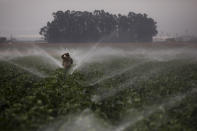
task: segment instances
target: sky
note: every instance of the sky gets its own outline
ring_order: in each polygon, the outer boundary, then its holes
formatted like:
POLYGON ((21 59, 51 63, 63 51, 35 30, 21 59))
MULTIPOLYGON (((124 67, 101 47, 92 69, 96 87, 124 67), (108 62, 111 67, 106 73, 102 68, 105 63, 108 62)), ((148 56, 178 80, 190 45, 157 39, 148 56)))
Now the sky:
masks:
POLYGON ((98 10, 103 9, 111 13, 119 14, 126 14, 131 11, 137 13, 145 13, 156 21, 159 33, 158 36, 169 36, 192 35, 197 36, 197 0, 0 0, 0 36, 14 37, 19 38, 35 38, 39 37, 39 32, 40 28, 46 25, 47 21, 53 21, 52 13, 60 10, 64 11, 67 10, 90 11, 98 10))

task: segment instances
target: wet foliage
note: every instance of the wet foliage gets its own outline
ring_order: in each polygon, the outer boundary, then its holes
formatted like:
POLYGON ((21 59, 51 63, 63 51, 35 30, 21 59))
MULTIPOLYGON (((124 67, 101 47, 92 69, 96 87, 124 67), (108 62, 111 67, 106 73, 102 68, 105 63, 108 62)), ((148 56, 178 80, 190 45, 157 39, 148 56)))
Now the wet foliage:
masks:
POLYGON ((147 131, 152 130, 190 130, 192 131, 197 130, 197 94, 196 90, 197 80, 197 62, 186 59, 180 59, 162 62, 156 61, 151 61, 140 63, 135 66, 132 66, 138 62, 134 60, 130 61, 126 60, 115 59, 103 65, 102 63, 93 63, 71 74, 63 69, 57 69, 49 73, 47 69, 39 68, 49 74, 49 76, 45 78, 41 78, 24 70, 17 67, 17 66, 5 61, 0 61, 0 130, 5 131, 21 131, 42 129, 46 125, 54 122, 64 116, 71 114, 79 113, 87 109, 91 110, 95 114, 105 122, 115 127, 123 122, 129 124, 121 129, 126 131, 133 130, 147 131))

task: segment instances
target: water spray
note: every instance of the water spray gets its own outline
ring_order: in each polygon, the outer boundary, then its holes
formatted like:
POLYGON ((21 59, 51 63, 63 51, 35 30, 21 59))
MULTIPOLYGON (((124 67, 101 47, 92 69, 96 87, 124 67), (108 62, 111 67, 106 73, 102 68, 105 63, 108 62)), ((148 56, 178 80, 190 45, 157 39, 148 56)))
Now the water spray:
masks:
POLYGON ((43 78, 47 77, 47 75, 38 71, 34 69, 28 68, 23 66, 11 61, 3 59, 2 57, 1 60, 13 65, 14 65, 19 68, 32 74, 38 77, 43 78))

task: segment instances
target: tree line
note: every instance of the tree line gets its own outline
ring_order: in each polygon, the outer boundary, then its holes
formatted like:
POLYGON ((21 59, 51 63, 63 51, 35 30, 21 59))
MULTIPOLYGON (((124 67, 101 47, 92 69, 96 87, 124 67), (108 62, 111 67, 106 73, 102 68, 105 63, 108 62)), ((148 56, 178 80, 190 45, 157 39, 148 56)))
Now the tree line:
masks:
POLYGON ((111 14, 102 10, 95 10, 94 12, 82 11, 72 11, 68 10, 64 12, 62 11, 58 11, 53 14, 54 19, 50 22, 46 22, 48 24, 40 29, 40 34, 43 35, 45 40, 49 42, 99 42, 97 41, 104 42, 151 42, 153 36, 157 35, 157 28, 156 23, 153 19, 148 17, 147 14, 137 14, 133 12, 129 12, 128 15, 115 14, 111 14))

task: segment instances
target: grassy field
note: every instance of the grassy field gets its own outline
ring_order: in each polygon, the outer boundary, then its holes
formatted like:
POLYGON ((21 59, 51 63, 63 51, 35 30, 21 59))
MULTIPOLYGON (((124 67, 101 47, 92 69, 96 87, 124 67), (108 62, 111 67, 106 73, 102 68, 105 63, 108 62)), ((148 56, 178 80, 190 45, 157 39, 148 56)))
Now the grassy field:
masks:
POLYGON ((197 131, 197 52, 196 54, 197 45, 184 43, 178 44, 168 43, 152 44, 148 43, 142 44, 138 44, 96 44, 96 46, 71 44, 31 44, 1 45, 0 54, 0 130, 5 131, 36 131, 34 130, 48 131, 128 131, 132 130, 137 131, 177 131, 183 130, 192 131, 197 131), (74 65, 70 70, 66 71, 61 66, 60 54, 69 51, 74 60, 74 65))

